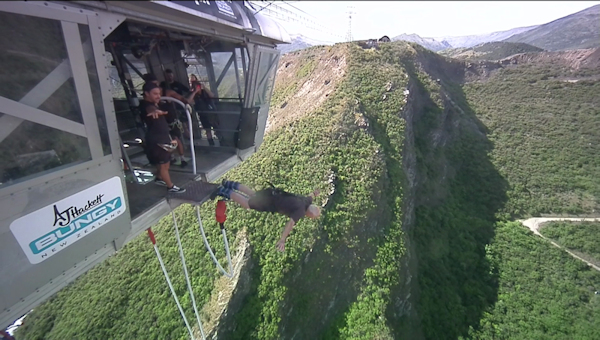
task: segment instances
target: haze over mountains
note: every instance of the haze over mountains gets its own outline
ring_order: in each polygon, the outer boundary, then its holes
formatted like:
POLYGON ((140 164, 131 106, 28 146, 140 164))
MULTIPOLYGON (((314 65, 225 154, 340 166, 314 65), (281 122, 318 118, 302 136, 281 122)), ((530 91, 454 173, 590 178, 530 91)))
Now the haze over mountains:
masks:
MULTIPOLYGON (((566 16, 542 25, 536 25, 477 35, 434 37, 422 37, 417 34, 402 34, 392 37, 392 41, 403 40, 416 43, 435 52, 452 48, 468 48, 487 43, 503 41, 509 42, 524 43, 543 49, 551 51, 600 47, 600 5, 596 5, 579 12, 566 16)), ((317 45, 328 45, 333 43, 315 41, 301 35, 293 35, 291 44, 278 47, 282 53, 286 53, 317 45)))
POLYGON ((600 4, 542 25, 516 28, 510 30, 495 32, 487 34, 456 37, 423 38, 415 34, 402 34, 393 38, 392 41, 404 40, 417 43, 433 51, 439 51, 449 48, 466 48, 490 42, 505 41, 509 42, 526 43, 542 49, 553 51, 571 49, 591 48, 600 46, 600 4))

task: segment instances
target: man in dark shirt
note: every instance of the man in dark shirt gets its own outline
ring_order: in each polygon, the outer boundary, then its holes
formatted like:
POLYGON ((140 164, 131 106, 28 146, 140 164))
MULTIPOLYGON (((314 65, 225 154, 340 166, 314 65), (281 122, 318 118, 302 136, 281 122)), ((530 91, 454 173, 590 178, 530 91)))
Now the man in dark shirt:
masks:
POLYGON ((169 89, 173 90, 181 96, 183 96, 185 92, 186 93, 190 93, 191 92, 189 88, 185 85, 175 80, 173 72, 170 68, 165 70, 165 75, 166 81, 162 81, 159 86, 164 89, 164 90, 169 89))
MULTIPOLYGON (((183 138, 182 133, 182 129, 187 128, 179 119, 175 103, 171 102, 160 102, 158 107, 162 110, 168 112, 166 119, 170 127, 170 135, 177 141, 178 145, 174 165, 178 165, 183 166, 187 165, 187 160, 184 156, 184 151, 181 139, 183 138)), ((199 90, 192 92, 185 97, 174 90, 166 87, 164 80, 160 85, 163 96, 171 97, 182 101, 184 104, 193 103, 193 99, 199 90)), ((147 82, 151 82, 158 85, 159 83, 155 75, 150 73, 143 75, 143 79, 147 82)))
POLYGON ((143 89, 143 98, 140 102, 139 108, 141 117, 147 127, 145 139, 145 151, 148 158, 149 162, 157 167, 156 183, 167 187, 169 192, 176 193, 181 193, 186 191, 174 185, 171 181, 169 173, 169 168, 171 157, 171 153, 177 146, 177 141, 171 139, 169 132, 170 129, 165 117, 168 113, 159 109, 158 105, 160 101, 161 93, 160 87, 154 83, 150 82, 144 84, 143 89))
MULTIPOLYGON (((214 146, 214 142, 211 128, 218 128, 218 117, 207 113, 207 111, 216 111, 216 106, 213 99, 215 96, 209 89, 201 84, 198 80, 194 80, 191 84, 193 89, 198 91, 194 98, 195 103, 194 108, 198 114, 198 118, 206 132, 207 138, 209 145, 214 146)), ((196 79, 195 75, 191 75, 196 79)))
POLYGON ((290 218, 285 227, 280 239, 277 243, 276 246, 279 251, 284 251, 286 240, 296 223, 304 216, 314 219, 320 217, 320 210, 316 205, 312 204, 314 198, 319 195, 319 189, 316 190, 308 196, 298 195, 285 192, 273 188, 269 188, 256 192, 244 185, 238 182, 223 180, 222 184, 219 188, 215 195, 217 195, 234 201, 244 208, 264 212, 280 213, 290 218), (235 191, 240 191, 241 193, 235 191))

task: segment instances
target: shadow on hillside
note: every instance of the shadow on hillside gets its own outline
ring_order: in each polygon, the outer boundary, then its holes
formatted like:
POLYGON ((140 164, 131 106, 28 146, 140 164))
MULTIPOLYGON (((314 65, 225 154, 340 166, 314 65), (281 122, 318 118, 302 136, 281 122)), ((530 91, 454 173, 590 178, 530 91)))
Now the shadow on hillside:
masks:
MULTIPOLYGON (((315 242, 310 251, 305 251, 295 260, 287 259, 293 263, 292 268, 283 275, 282 283, 287 289, 283 303, 276 307, 281 318, 279 322, 279 338, 284 339, 339 339, 338 330, 344 326, 344 318, 352 303, 357 300, 366 269, 372 266, 376 254, 377 248, 366 241, 377 233, 377 227, 371 222, 376 221, 381 224, 389 216, 383 211, 375 211, 367 219, 367 224, 355 226, 342 240, 330 244, 326 231, 322 231, 322 226, 331 224, 334 217, 329 217, 325 211, 318 232, 320 236, 315 242), (348 246, 348 239, 355 241, 353 248, 348 246), (327 245, 331 246, 331 251, 326 251, 327 245)), ((238 301, 229 303, 227 310, 235 314, 225 316, 220 326, 218 339, 263 339, 256 331, 265 320, 261 312, 266 306, 259 296, 259 286, 262 270, 259 257, 253 252, 248 278, 248 287, 238 301)), ((341 193, 346 191, 344 181, 336 181, 336 193, 332 198, 332 205, 341 204, 345 197, 341 193)))
MULTIPOLYGON (((315 243, 310 251, 305 251, 298 260, 294 262, 293 268, 286 274, 283 282, 288 289, 285 299, 285 307, 281 312, 280 335, 282 339, 340 339, 339 330, 344 327, 346 314, 357 298, 363 284, 365 270, 373 265, 377 247, 367 241, 376 236, 378 230, 377 226, 385 223, 390 214, 380 209, 372 212, 363 225, 354 225, 340 241, 331 243, 325 231, 319 230, 320 237, 315 243), (332 248, 326 251, 328 245, 332 248)), ((336 181, 336 189, 331 206, 342 204, 345 197, 342 193, 347 191, 344 181, 336 181)), ((325 211, 320 226, 332 225, 336 220, 325 211)))
MULTIPOLYGON (((406 61, 405 66, 410 78, 409 87, 413 108, 414 143, 418 170, 415 200, 415 225, 408 230, 408 236, 414 245, 419 268, 412 279, 418 286, 415 308, 421 323, 420 327, 426 339, 456 339, 460 336, 467 336, 470 328, 477 328, 484 312, 496 302, 498 291, 498 274, 486 257, 486 245, 492 241, 494 234, 495 215, 507 201, 507 182, 496 169, 488 156, 494 145, 487 138, 488 130, 476 117, 469 105, 460 85, 465 74, 454 63, 449 64, 437 56, 426 55, 419 58, 423 68, 431 78, 440 80, 441 108, 431 97, 431 92, 419 78, 413 60, 406 61)), ((397 338, 401 333, 401 325, 408 319, 400 319, 396 325, 390 324, 397 338)), ((391 303, 386 313, 390 321, 395 312, 391 303)), ((393 300, 403 297, 393 296, 393 300)))

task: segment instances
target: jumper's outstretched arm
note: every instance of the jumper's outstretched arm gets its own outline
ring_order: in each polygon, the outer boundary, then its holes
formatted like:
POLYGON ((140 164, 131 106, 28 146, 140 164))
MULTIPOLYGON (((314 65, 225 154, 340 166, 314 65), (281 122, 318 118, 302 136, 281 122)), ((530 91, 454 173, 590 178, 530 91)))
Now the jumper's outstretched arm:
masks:
POLYGON ((291 232, 295 225, 295 221, 291 218, 286 224, 283 232, 280 239, 277 243, 276 248, 277 246, 278 250, 283 252, 285 249, 285 243, 287 238, 291 232))

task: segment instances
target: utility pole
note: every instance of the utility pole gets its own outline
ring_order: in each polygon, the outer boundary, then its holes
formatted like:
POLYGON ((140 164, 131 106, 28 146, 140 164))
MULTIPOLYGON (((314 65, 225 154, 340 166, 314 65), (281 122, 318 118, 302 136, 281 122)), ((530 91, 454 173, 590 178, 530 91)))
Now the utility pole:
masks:
POLYGON ((354 6, 349 6, 348 5, 346 14, 348 15, 348 29, 346 38, 348 42, 352 41, 353 40, 352 33, 352 15, 355 14, 354 9, 355 9, 354 6))

